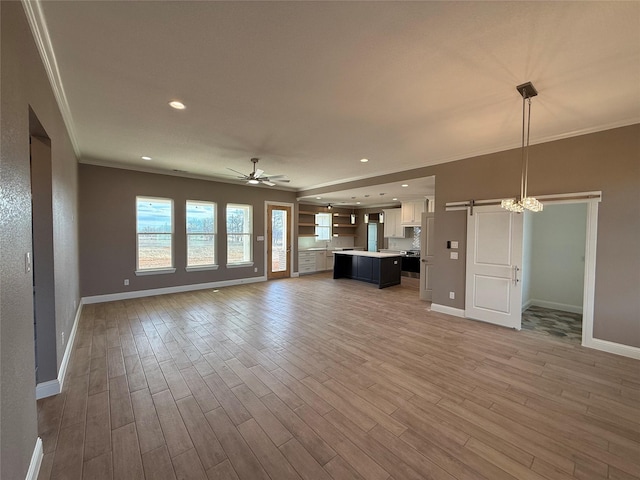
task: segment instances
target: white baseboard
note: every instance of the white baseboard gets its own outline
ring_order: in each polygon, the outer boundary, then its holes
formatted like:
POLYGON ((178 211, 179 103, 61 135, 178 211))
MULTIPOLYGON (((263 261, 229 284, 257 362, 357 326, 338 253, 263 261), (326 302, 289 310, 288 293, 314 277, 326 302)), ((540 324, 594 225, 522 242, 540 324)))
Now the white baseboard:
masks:
POLYGON ((463 318, 465 318, 465 310, 443 305, 432 303, 431 306, 431 311, 448 314, 451 315, 463 318))
POLYGON ((56 395, 60 393, 61 391, 60 381, 57 379, 49 381, 36 384, 36 400, 56 395))
POLYGON ((527 303, 531 306, 535 306, 568 312, 582 314, 583 312, 583 307, 581 306, 565 304, 557 302, 553 302, 542 300, 536 299, 532 299, 527 303))
POLYGON ((268 280, 266 276, 252 277, 240 279, 184 285, 145 290, 142 290, 84 297, 82 299, 82 304, 91 304, 145 297, 175 293, 177 293, 230 286, 245 284, 263 282, 268 280))
POLYGON ((294 278, 298 278, 300 276, 299 272, 292 272, 291 277, 294 278))
POLYGON ((527 309, 533 305, 533 301, 531 299, 529 300, 523 304, 522 308, 522 312, 526 311, 527 309))
POLYGON ((592 339, 587 339, 583 342, 583 346, 631 358, 640 360, 640 348, 616 343, 604 340, 591 338, 592 339))
POLYGON ((40 399, 59 394, 62 390, 73 347, 78 326, 82 310, 83 303, 82 298, 76 312, 71 331, 68 337, 65 350, 58 374, 57 379, 40 383, 36 385, 36 399, 40 399))
POLYGON ((43 444, 42 440, 39 436, 36 441, 36 442, 29 466, 29 468, 26 475, 25 480, 37 480, 42 462, 43 458, 43 444))

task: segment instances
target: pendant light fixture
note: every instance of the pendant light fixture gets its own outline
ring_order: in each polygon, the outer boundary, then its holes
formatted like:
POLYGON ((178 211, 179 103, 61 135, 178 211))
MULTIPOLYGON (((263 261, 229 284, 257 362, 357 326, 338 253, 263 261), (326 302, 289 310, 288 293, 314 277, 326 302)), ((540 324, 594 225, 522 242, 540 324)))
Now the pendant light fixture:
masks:
POLYGON ((501 205, 506 210, 518 213, 523 212, 525 209, 534 212, 539 212, 543 210, 543 204, 533 197, 528 197, 528 174, 529 152, 530 125, 531 111, 531 98, 538 95, 537 91, 530 81, 516 87, 517 91, 522 95, 523 101, 522 141, 521 155, 522 157, 522 169, 520 195, 520 199, 508 199, 502 200, 501 205), (526 128, 526 136, 525 133, 525 126, 526 128))

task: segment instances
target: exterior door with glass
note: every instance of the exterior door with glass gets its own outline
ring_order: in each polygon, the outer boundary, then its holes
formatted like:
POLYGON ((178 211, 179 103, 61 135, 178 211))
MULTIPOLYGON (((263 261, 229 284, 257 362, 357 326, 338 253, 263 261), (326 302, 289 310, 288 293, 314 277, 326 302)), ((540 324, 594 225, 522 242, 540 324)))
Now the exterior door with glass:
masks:
POLYGON ((503 209, 499 206, 490 206, 474 207, 471 214, 467 216, 467 248, 465 313, 466 317, 517 329, 521 329, 521 311, 522 297, 521 278, 523 231, 523 215, 512 213, 503 209))
POLYGON ((267 212, 268 237, 267 240, 267 275, 268 279, 284 278, 290 277, 291 271, 291 216, 292 208, 289 206, 277 205, 268 205, 267 212))

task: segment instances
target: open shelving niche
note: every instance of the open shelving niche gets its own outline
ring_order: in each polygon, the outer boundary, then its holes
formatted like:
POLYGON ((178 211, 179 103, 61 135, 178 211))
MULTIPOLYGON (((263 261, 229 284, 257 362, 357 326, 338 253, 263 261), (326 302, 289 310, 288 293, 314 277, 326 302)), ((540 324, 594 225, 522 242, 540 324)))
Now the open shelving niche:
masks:
POLYGON ((298 210, 298 237, 317 237, 317 234, 315 234, 315 228, 317 225, 315 222, 315 215, 317 212, 302 210, 298 210))
POLYGON ((332 231, 334 237, 356 237, 355 229, 357 228, 357 223, 353 225, 350 221, 351 215, 350 213, 341 213, 337 212, 333 214, 332 231), (340 220, 346 217, 346 222, 340 220))
MULTIPOLYGON (((350 221, 351 213, 344 213, 336 212, 333 213, 332 230, 332 235, 335 237, 356 237, 355 229, 357 228, 357 224, 351 224, 350 221), (346 222, 340 220, 346 218, 346 222)), ((327 212, 314 211, 306 210, 298 210, 298 237, 318 237, 315 233, 315 228, 317 225, 315 222, 315 217, 316 213, 329 213, 327 212)))

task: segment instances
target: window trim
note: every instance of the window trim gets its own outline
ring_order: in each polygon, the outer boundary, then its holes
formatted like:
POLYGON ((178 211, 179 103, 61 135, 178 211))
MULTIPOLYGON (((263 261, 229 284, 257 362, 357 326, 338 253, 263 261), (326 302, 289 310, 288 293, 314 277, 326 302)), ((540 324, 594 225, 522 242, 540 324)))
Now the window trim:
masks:
POLYGON ((218 251, 217 247, 219 239, 217 233, 217 219, 218 215, 216 202, 204 200, 191 200, 187 199, 185 203, 185 265, 186 263, 185 271, 190 272, 194 271, 217 270, 218 268, 218 251), (213 263, 210 263, 198 265, 189 265, 189 235, 211 235, 213 238, 213 245, 214 249, 213 254, 213 263), (188 210, 189 203, 206 205, 213 207, 213 231, 205 233, 188 233, 188 210))
POLYGON ((172 198, 164 197, 159 197, 143 195, 136 195, 135 208, 135 224, 136 246, 136 260, 134 274, 138 276, 175 273, 176 270, 175 265, 175 210, 174 212, 175 203, 172 198), (158 200, 167 201, 170 203, 171 223, 171 232, 160 233, 163 235, 170 235, 171 240, 170 243, 171 247, 170 251, 171 257, 171 266, 154 268, 139 268, 140 264, 139 249, 139 235, 145 232, 138 232, 138 202, 141 200, 158 200))
POLYGON ((226 260, 226 268, 233 268, 253 266, 254 262, 254 253, 255 249, 254 246, 254 208, 252 204, 227 203, 225 209, 225 214, 226 252, 227 257, 226 260), (229 235, 245 235, 249 237, 250 255, 249 260, 244 260, 237 262, 229 262, 229 235), (230 208, 234 208, 248 210, 250 215, 249 228, 249 232, 237 233, 238 232, 229 233, 228 228, 228 214, 230 208))

